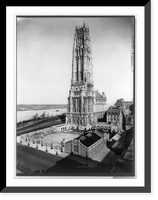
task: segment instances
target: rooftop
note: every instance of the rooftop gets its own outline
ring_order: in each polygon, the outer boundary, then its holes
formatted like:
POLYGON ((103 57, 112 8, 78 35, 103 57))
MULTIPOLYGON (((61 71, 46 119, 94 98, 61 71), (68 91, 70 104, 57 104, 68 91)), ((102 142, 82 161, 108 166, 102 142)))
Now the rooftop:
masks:
POLYGON ((107 113, 109 113, 120 114, 121 110, 122 109, 118 108, 113 107, 109 109, 108 108, 107 113))
POLYGON ((97 89, 95 92, 96 97, 99 98, 103 98, 103 97, 99 92, 97 89))
POLYGON ((118 99, 115 104, 115 106, 123 107, 124 105, 123 104, 123 100, 122 99, 118 99))
POLYGON ((101 162, 107 155, 111 150, 109 148, 108 149, 106 145, 103 147, 91 157, 91 159, 96 161, 101 162))
POLYGON ((101 139, 101 137, 93 132, 90 132, 85 135, 80 136, 76 139, 80 140, 81 143, 87 147, 89 147, 99 140, 101 139))
POLYGON ((125 101, 122 99, 118 99, 114 105, 120 107, 129 106, 133 104, 133 102, 131 101, 125 101))

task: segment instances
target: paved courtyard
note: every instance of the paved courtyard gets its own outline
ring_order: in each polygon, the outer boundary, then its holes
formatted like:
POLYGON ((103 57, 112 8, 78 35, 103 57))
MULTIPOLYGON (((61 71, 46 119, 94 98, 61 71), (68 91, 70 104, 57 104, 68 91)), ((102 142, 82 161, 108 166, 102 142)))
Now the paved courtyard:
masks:
POLYGON ((57 133, 54 133, 46 136, 45 135, 43 139, 46 143, 51 144, 51 142, 54 144, 60 144, 64 139, 64 142, 66 142, 74 139, 78 137, 79 135, 79 133, 71 132, 61 132, 57 133))
POLYGON ((41 138, 41 135, 35 135, 35 136, 27 134, 22 135, 17 137, 17 163, 20 163, 20 166, 23 168, 31 171, 37 169, 42 170, 40 169, 45 170, 54 165, 56 165, 56 161, 58 161, 68 156, 69 154, 62 151, 61 144, 62 141, 66 142, 72 140, 77 137, 82 133, 80 132, 70 131, 66 131, 64 132, 60 132, 46 135, 41 138), (52 156, 56 156, 54 157, 48 157, 49 155, 52 156), (27 137, 27 141, 25 136, 30 136, 28 137, 27 137))
POLYGON ((30 146, 28 147, 36 148, 39 150, 44 151, 48 151, 46 152, 52 154, 56 155, 56 154, 60 156, 64 157, 68 154, 61 151, 61 143, 62 141, 66 142, 72 140, 77 137, 82 133, 80 132, 70 131, 66 131, 64 132, 60 132, 46 135, 41 138, 41 135, 34 135, 30 137, 27 137, 27 142, 26 140, 26 136, 29 134, 25 135, 27 134, 20 136, 17 137, 17 143, 19 143, 25 146, 30 146), (38 145, 37 143, 38 141, 38 145))

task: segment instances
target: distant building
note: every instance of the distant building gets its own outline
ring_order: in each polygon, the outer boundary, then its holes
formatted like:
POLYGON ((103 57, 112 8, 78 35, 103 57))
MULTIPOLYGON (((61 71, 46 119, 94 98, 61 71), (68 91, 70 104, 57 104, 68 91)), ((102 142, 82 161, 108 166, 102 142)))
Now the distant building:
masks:
POLYGON ((134 104, 133 104, 129 106, 129 115, 125 118, 127 118, 127 122, 133 123, 134 117, 134 104))
POLYGON ((124 101, 124 99, 118 99, 114 105, 116 107, 122 108, 123 111, 125 115, 126 116, 130 114, 130 107, 133 103, 133 101, 124 101))
POLYGON ((111 124, 111 131, 112 129, 116 131, 117 131, 117 129, 122 131, 123 129, 124 131, 124 119, 125 121, 124 116, 124 114, 122 110, 122 108, 116 107, 112 107, 108 109, 107 112, 107 123, 111 124))
POLYGON ((102 118, 106 110, 106 102, 107 100, 104 92, 100 95, 99 91, 94 89, 93 75, 92 52, 90 36, 89 31, 89 27, 85 26, 85 22, 82 27, 76 28, 75 31, 73 47, 72 68, 72 72, 71 87, 69 92, 68 103, 68 109, 66 117, 66 123, 69 124, 70 128, 79 129, 89 129, 92 125, 98 121, 98 118, 102 118))
POLYGON ((65 152, 72 153, 76 155, 78 155, 84 157, 90 158, 96 153, 103 147, 105 146, 106 142, 106 135, 105 137, 101 137, 92 131, 88 133, 80 136, 72 141, 67 141, 69 142, 65 143, 65 152))
POLYGON ((63 131, 68 129, 68 125, 66 124, 60 124, 58 125, 52 126, 52 129, 50 129, 54 131, 52 132, 58 132, 63 131))

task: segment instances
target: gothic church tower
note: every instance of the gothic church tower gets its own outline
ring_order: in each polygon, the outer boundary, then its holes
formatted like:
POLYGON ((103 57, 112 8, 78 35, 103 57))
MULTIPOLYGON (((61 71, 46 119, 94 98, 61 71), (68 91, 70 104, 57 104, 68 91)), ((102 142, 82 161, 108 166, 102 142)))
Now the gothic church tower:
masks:
POLYGON ((72 68, 71 88, 69 92, 68 103, 68 111, 66 117, 66 123, 70 125, 70 127, 81 129, 90 128, 92 124, 96 122, 96 117, 95 119, 94 115, 95 93, 93 79, 93 75, 92 54, 91 41, 90 39, 89 28, 85 26, 85 23, 83 23, 83 26, 78 28, 76 25, 73 45, 72 68))

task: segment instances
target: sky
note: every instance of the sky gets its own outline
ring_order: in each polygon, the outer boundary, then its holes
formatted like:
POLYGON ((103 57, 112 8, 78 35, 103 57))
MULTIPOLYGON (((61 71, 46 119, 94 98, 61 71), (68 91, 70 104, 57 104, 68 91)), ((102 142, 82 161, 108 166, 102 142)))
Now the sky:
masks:
POLYGON ((104 92, 107 97, 107 104, 111 104, 115 103, 117 99, 122 98, 125 100, 132 100, 133 96, 133 73, 131 70, 131 18, 127 17, 82 17, 26 17, 18 17, 17 20, 17 98, 17 104, 67 104, 67 100, 71 84, 72 64, 72 51, 74 35, 76 26, 82 26, 84 21, 89 28, 92 48, 93 72, 94 88, 99 90, 100 93, 104 92))

